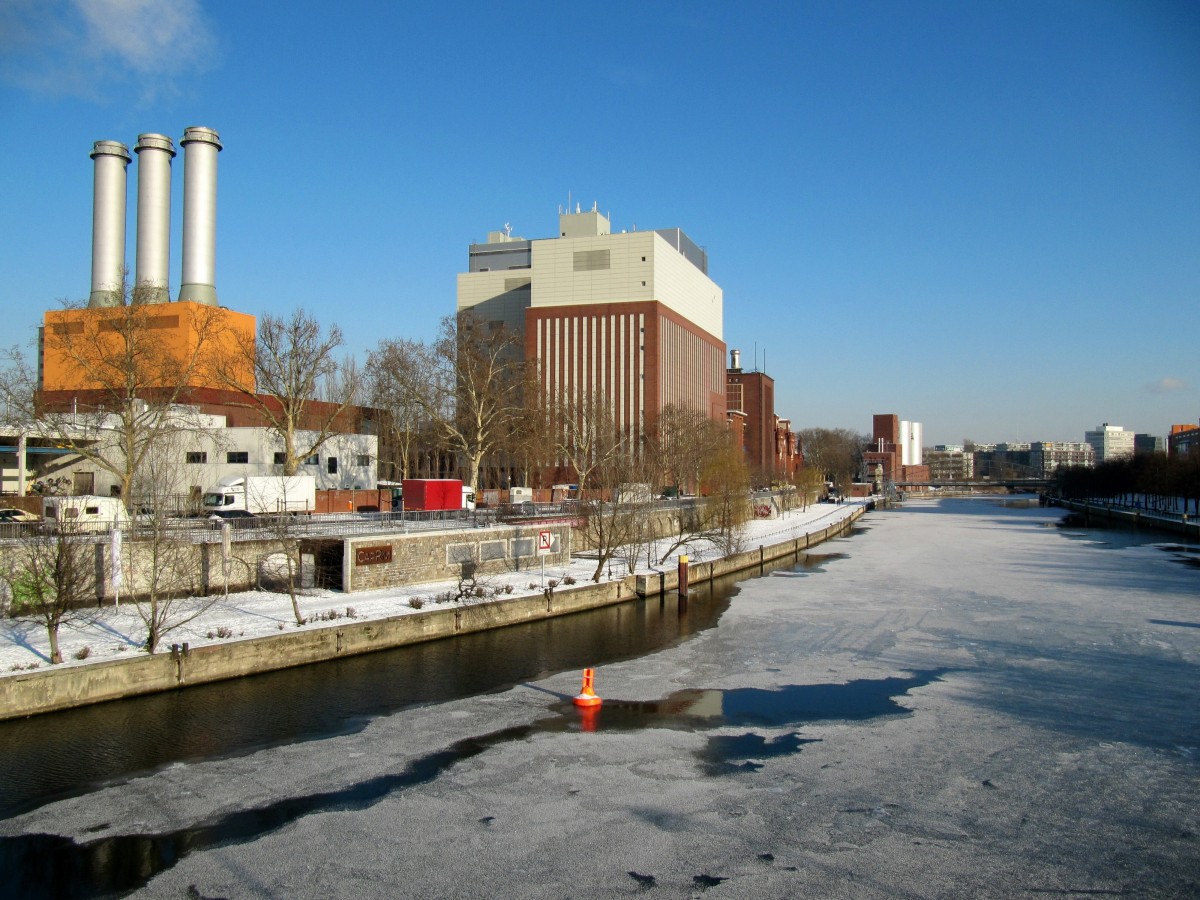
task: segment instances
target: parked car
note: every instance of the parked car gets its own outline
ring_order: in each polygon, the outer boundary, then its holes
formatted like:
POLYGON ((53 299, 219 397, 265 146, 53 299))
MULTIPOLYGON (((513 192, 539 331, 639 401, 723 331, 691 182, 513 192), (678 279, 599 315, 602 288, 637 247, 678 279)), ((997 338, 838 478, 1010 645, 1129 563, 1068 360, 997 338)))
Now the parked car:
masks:
POLYGON ((0 508, 0 522, 8 522, 31 523, 39 522, 41 517, 25 510, 14 508, 0 508))

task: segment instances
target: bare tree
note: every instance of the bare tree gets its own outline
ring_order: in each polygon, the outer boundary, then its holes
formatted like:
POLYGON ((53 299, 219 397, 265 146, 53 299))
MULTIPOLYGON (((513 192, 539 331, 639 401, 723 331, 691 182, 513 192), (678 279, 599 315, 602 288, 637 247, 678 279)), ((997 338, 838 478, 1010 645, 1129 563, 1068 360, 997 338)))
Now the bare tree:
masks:
POLYGON ((527 401, 525 414, 516 419, 504 451, 519 474, 520 483, 526 486, 534 487, 544 471, 554 467, 556 446, 554 426, 549 402, 542 396, 535 386, 531 385, 526 393, 527 401))
POLYGON ((591 393, 577 397, 571 396, 553 398, 546 413, 557 463, 573 473, 581 489, 601 491, 614 488, 627 473, 621 464, 623 460, 633 455, 634 450, 618 427, 610 405, 602 395, 591 393))
POLYGON ((0 567, 0 574, 8 599, 7 613, 14 617, 31 619, 45 629, 50 649, 50 662, 54 665, 63 661, 59 643, 59 633, 62 626, 91 617, 86 608, 97 595, 94 560, 98 548, 89 534, 83 534, 76 520, 64 517, 55 522, 53 528, 31 527, 21 533, 13 542, 0 567))
POLYGON ((218 368, 218 376, 226 386, 240 393, 248 406, 256 411, 283 445, 283 475, 296 475, 303 461, 318 453, 326 441, 341 430, 342 417, 354 403, 357 394, 356 367, 338 361, 334 353, 343 343, 342 333, 336 324, 325 331, 318 322, 303 309, 298 309, 287 319, 264 314, 258 321, 256 340, 245 336, 240 340, 236 359, 228 360, 218 368), (322 391, 336 399, 323 402, 318 399, 322 391), (253 371, 253 381, 246 376, 253 371))
POLYGON ((815 428, 802 430, 801 435, 805 466, 819 471, 826 480, 845 490, 862 468, 863 448, 867 441, 864 436, 847 429, 834 429, 815 428))
POLYGON ((701 475, 708 458, 729 443, 728 430, 724 423, 716 421, 703 412, 692 407, 676 404, 667 404, 662 409, 649 434, 648 454, 661 463, 663 484, 677 487, 680 493, 700 493, 701 475))
POLYGON ((35 399, 38 386, 36 372, 27 355, 18 344, 0 351, 0 425, 10 428, 27 428, 32 425, 36 417, 35 399))
POLYGON ((430 394, 420 399, 429 418, 434 423, 443 444, 460 458, 466 481, 479 490, 482 461, 490 454, 506 445, 524 414, 531 367, 524 361, 519 343, 502 325, 486 322, 468 313, 443 318, 441 335, 432 348, 430 394))
POLYGON ((810 504, 815 503, 822 491, 824 483, 823 475, 818 469, 805 466, 796 473, 794 480, 801 509, 806 509, 810 504))
POLYGON ((417 451, 432 438, 429 427, 427 398, 433 393, 430 377, 433 367, 428 348, 419 342, 405 339, 383 339, 368 355, 364 385, 369 404, 382 411, 384 418, 380 461, 389 467, 389 475, 395 480, 406 480, 415 469, 417 451))
POLYGON ((739 449, 727 442, 726 446, 709 457, 704 470, 704 482, 709 493, 705 508, 705 532, 726 555, 740 551, 743 527, 750 515, 749 494, 749 472, 743 455, 739 449))
POLYGON ((642 482, 647 477, 645 456, 632 446, 618 425, 606 400, 598 394, 555 399, 548 413, 558 465, 574 473, 582 492, 581 513, 583 538, 597 551, 597 566, 592 577, 597 583, 613 557, 624 554, 630 567, 634 565, 632 554, 640 553, 647 523, 644 509, 639 508, 649 499, 647 491, 620 490, 621 486, 642 482))
POLYGON ((134 492, 139 499, 131 541, 127 544, 131 587, 139 596, 137 608, 146 628, 145 650, 154 654, 165 636, 203 614, 216 602, 216 597, 206 597, 201 594, 199 549, 179 520, 172 516, 175 487, 183 480, 184 434, 179 432, 162 438, 143 459, 134 479, 134 492))

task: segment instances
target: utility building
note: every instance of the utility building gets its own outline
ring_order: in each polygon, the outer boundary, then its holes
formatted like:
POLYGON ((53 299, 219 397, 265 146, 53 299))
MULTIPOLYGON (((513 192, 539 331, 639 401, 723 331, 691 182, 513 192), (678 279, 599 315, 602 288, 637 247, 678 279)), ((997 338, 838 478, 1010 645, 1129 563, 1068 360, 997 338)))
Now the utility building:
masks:
POLYGON ((557 237, 527 240, 503 231, 489 233, 487 242, 469 246, 469 271, 458 275, 457 309, 504 326, 521 340, 526 359, 536 360, 541 393, 561 399, 602 398, 623 432, 634 438, 644 433, 663 407, 671 403, 701 410, 714 419, 723 419, 726 412, 722 291, 708 276, 708 255, 679 229, 611 233, 609 219, 597 210, 560 213, 557 237))

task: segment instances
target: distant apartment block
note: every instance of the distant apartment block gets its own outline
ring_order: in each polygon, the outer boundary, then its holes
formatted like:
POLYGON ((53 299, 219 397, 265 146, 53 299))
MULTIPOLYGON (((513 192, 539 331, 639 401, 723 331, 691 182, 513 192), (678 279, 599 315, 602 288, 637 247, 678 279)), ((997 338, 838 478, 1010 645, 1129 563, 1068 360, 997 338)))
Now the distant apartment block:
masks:
POLYGON ((949 448, 945 446, 924 452, 924 462, 929 468, 929 481, 940 483, 971 480, 975 476, 974 454, 966 451, 961 447, 949 448))
POLYGON ((1103 423, 1094 430, 1085 432, 1085 441, 1090 444, 1095 452, 1095 463, 1099 464, 1111 460, 1132 457, 1134 453, 1134 433, 1119 426, 1103 423))
POLYGON ((1095 452, 1092 446, 1085 442, 1033 442, 1030 446, 1029 464, 1033 473, 1042 477, 1050 477, 1058 468, 1083 466, 1088 467, 1094 466, 1095 452))

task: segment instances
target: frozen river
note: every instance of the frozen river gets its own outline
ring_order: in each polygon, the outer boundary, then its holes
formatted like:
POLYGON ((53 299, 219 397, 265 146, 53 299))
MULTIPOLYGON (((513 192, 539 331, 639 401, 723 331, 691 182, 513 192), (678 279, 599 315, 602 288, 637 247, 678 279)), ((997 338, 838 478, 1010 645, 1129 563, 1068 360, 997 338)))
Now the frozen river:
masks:
POLYGON ((819 548, 839 555, 822 565, 743 582, 731 603, 695 596, 684 617, 709 615, 717 624, 597 667, 600 713, 585 719, 563 699, 579 689, 577 671, 523 682, 501 691, 375 711, 350 731, 213 759, 194 758, 0 821, 0 872, 13 896, 83 896, 104 885, 153 897, 689 897, 1193 896, 1200 893, 1200 558, 1193 549, 1146 535, 1058 530, 1058 511, 980 500, 943 500, 868 515, 863 532, 819 548))

